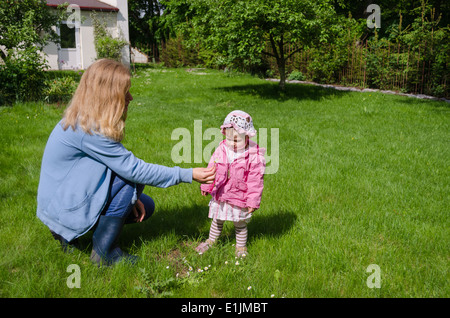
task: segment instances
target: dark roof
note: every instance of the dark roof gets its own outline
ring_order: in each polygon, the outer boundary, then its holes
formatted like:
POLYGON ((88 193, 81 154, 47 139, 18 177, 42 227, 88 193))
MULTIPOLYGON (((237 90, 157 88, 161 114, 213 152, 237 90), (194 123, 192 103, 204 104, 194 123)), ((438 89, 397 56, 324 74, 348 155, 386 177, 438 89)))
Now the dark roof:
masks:
POLYGON ((110 11, 115 12, 119 11, 119 9, 115 7, 102 2, 97 0, 47 0, 47 6, 52 7, 56 7, 67 2, 71 4, 74 4, 79 6, 81 10, 102 11, 110 11))

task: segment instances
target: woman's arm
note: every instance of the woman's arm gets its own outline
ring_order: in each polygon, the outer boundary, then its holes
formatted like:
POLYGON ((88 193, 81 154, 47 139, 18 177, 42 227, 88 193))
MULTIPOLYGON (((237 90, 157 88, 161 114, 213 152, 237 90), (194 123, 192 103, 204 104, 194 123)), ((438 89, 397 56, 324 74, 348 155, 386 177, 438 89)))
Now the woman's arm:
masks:
POLYGON ((209 171, 205 168, 185 169, 178 167, 168 167, 160 165, 147 163, 135 156, 132 152, 127 150, 122 144, 97 134, 90 135, 85 134, 81 142, 81 150, 94 159, 102 163, 122 177, 132 182, 164 188, 172 186, 183 182, 190 183, 194 180, 200 182, 212 182, 214 171, 209 171))

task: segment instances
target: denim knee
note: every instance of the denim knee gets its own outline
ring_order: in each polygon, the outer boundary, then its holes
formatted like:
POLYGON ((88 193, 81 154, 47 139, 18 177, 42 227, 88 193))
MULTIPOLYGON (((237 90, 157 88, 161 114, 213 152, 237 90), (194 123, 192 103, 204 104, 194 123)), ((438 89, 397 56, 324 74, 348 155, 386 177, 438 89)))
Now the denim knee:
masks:
POLYGON ((109 194, 109 198, 107 203, 102 213, 103 215, 110 216, 125 218, 131 211, 131 209, 140 193, 137 193, 139 189, 142 194, 143 186, 139 185, 138 186, 130 181, 126 180, 115 174, 113 174, 109 194))

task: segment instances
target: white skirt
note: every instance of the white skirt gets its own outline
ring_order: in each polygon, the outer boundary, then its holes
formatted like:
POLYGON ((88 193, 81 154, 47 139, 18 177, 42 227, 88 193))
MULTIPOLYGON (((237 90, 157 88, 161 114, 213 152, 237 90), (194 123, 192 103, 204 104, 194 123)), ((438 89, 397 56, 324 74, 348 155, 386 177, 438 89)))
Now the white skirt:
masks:
POLYGON ((253 214, 248 212, 248 208, 243 208, 230 204, 226 202, 219 202, 212 199, 209 204, 210 210, 209 208, 209 213, 208 217, 213 219, 217 219, 225 221, 230 221, 237 222, 242 221, 249 222, 252 215, 253 214))

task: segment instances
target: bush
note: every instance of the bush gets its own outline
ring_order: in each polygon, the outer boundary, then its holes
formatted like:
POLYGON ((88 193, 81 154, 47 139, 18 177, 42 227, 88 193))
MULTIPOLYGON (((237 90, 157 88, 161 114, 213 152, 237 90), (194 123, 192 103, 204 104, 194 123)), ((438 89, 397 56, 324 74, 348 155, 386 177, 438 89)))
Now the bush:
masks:
POLYGON ((113 38, 109 36, 99 37, 96 41, 97 59, 106 58, 112 59, 120 62, 122 59, 122 48, 128 43, 120 39, 113 38))
POLYGON ((324 46, 310 49, 310 53, 312 58, 306 67, 308 76, 315 82, 324 83, 335 83, 338 73, 341 68, 340 59, 336 58, 336 45, 324 45, 324 46))
POLYGON ((74 78, 70 76, 65 76, 65 77, 54 79, 50 79, 45 81, 46 88, 44 90, 44 99, 47 103, 62 102, 68 102, 72 97, 78 85, 74 78))
POLYGON ((45 73, 46 75, 46 79, 50 80, 55 79, 60 79, 64 77, 69 77, 73 78, 74 81, 79 82, 84 72, 84 70, 50 70, 45 73))
POLYGON ((94 10, 91 14, 92 21, 94 28, 94 35, 95 47, 97 55, 97 59, 107 58, 115 60, 121 62, 122 58, 122 49, 129 43, 124 40, 122 36, 115 38, 111 36, 107 29, 107 24, 105 20, 97 18, 97 15, 94 10))
MULTIPOLYGON (((182 36, 177 36, 177 37, 168 39, 163 45, 160 54, 160 58, 164 65, 168 67, 179 67, 190 66, 194 67, 200 65, 205 65, 199 57, 200 53, 197 52, 197 49, 192 49, 187 46, 182 36)), ((212 58, 206 54, 202 57, 207 60, 212 58)))
POLYGON ((294 71, 288 76, 288 80, 296 80, 301 81, 305 80, 305 78, 302 72, 298 71, 294 71))
POLYGON ((7 104, 12 104, 15 102, 32 101, 39 100, 42 96, 43 90, 45 86, 45 71, 47 67, 36 47, 32 46, 22 50, 9 50, 8 54, 4 61, 4 65, 0 65, 0 105, 7 104))

